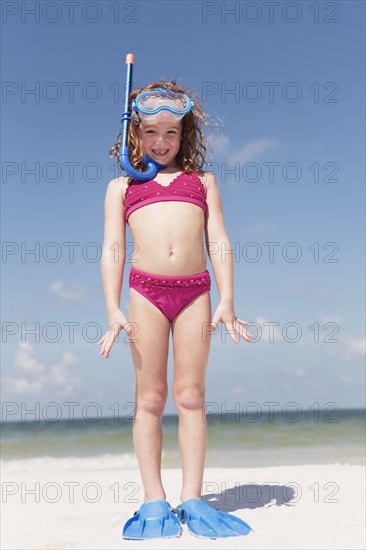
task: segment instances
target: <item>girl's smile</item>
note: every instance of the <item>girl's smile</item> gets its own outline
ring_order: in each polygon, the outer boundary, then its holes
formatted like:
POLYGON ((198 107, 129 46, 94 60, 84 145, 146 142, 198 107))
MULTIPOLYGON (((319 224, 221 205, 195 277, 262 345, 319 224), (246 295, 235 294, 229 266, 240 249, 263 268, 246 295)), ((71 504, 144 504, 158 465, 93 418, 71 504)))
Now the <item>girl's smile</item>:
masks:
POLYGON ((181 134, 182 130, 181 125, 181 121, 176 122, 165 122, 142 124, 139 129, 139 135, 142 152, 155 160, 161 161, 168 165, 174 161, 179 151, 181 143, 181 134))

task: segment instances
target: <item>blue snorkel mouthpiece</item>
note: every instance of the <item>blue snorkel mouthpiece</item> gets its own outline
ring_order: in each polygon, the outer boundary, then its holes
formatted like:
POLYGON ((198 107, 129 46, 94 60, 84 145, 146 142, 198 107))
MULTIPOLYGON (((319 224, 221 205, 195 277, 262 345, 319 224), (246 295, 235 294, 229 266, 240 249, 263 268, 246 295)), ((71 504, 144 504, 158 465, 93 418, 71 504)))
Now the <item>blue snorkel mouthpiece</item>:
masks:
POLYGON ((134 54, 126 54, 126 81, 123 111, 121 118, 122 129, 121 134, 121 144, 119 154, 120 162, 122 167, 128 174, 128 175, 141 182, 147 181, 154 178, 158 171, 166 167, 166 166, 155 161, 146 155, 144 155, 142 161, 148 169, 143 173, 132 166, 129 160, 129 152, 127 143, 128 129, 132 113, 128 110, 129 98, 132 88, 132 79, 134 59, 134 54))

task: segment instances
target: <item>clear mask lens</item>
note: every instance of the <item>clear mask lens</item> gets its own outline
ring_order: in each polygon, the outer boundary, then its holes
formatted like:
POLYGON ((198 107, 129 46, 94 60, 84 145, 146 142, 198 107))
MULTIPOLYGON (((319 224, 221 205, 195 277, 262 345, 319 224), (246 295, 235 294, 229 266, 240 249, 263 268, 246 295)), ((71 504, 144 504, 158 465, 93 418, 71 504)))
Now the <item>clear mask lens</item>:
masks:
POLYGON ((140 99, 140 104, 144 109, 152 111, 160 107, 171 107, 175 112, 183 111, 187 108, 188 102, 182 97, 177 96, 177 98, 171 95, 153 94, 152 95, 148 95, 140 99))
POLYGON ((139 114, 150 115, 160 114, 161 112, 170 113, 181 118, 188 112, 194 108, 194 104, 186 94, 174 92, 159 88, 157 89, 142 92, 136 96, 132 103, 132 109, 139 112, 139 114))

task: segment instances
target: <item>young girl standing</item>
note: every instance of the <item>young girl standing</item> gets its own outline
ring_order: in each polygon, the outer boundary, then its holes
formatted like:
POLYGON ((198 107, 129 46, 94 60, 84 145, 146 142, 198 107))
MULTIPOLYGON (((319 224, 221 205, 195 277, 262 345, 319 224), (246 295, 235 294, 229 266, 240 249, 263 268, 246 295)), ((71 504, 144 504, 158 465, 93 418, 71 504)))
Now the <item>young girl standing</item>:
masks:
MULTIPOLYGON (((101 266, 104 293, 110 329, 99 342, 101 355, 108 359, 114 341, 122 329, 130 336, 130 347, 136 376, 135 417, 138 421, 133 423, 133 441, 144 489, 144 502, 139 511, 124 525, 123 538, 137 539, 179 536, 182 532, 179 520, 185 521, 193 534, 212 538, 245 534, 252 530, 246 523, 232 515, 214 509, 201 499, 207 436, 205 416, 205 378, 212 332, 222 322, 235 344, 242 337, 249 342, 252 337, 244 327, 249 324, 235 316, 233 298, 233 262, 229 252, 231 248, 225 227, 218 184, 213 174, 202 171, 206 150, 202 126, 205 116, 198 102, 190 100, 191 92, 172 82, 157 82, 131 93, 130 98, 137 105, 129 125, 128 142, 130 162, 136 169, 143 170, 143 154, 164 166, 152 180, 142 182, 129 177, 114 178, 108 185, 105 201, 105 230, 101 266), (172 332, 174 363, 173 396, 179 417, 178 439, 182 462, 183 482, 180 496, 182 504, 174 511, 167 501, 161 477, 162 435, 161 423, 167 397, 167 368, 170 328, 172 332), (126 222, 130 228, 135 244, 131 268, 129 272, 130 306, 128 320, 120 309, 120 298, 126 254, 125 240, 126 222), (176 103, 188 97, 189 104, 184 115, 177 113, 161 100, 158 112, 146 114, 141 106, 143 98, 153 100, 156 89, 165 90, 176 103), (203 234, 221 300, 212 318, 210 297, 211 279, 206 264, 203 234), (211 252, 210 243, 215 251, 225 249, 225 254, 211 252), (115 256, 118 242, 118 262, 115 256)), ((118 142, 111 152, 118 158, 119 146, 118 142)))

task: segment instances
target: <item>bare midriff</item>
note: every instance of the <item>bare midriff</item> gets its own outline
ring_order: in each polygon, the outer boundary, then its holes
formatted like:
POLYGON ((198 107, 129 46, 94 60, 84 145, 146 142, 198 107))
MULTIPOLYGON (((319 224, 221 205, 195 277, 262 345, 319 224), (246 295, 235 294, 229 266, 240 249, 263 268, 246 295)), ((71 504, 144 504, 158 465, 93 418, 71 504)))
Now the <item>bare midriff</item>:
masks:
POLYGON ((206 270, 206 262, 205 245, 203 240, 205 220, 205 212, 201 207, 187 202, 177 201, 163 201, 143 206, 131 213, 128 219, 128 223, 134 242, 133 247, 127 247, 126 260, 126 267, 130 266, 145 272, 158 275, 184 276, 200 273, 206 270))

